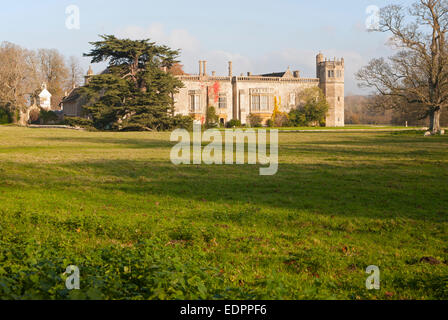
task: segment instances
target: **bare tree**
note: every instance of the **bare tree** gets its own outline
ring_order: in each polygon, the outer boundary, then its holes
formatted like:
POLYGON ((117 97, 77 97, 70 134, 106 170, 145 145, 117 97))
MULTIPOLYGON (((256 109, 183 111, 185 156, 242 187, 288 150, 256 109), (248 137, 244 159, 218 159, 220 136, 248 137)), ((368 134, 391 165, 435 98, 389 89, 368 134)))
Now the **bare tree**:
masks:
POLYGON ((66 65, 64 56, 55 49, 39 49, 37 53, 39 61, 39 67, 42 81, 46 83, 51 94, 53 95, 52 100, 52 108, 58 106, 60 101, 64 95, 65 88, 66 90, 69 77, 69 69, 66 65))
POLYGON ((5 107, 9 108, 11 112, 15 112, 15 111, 25 107, 27 96, 32 90, 34 84, 33 73, 32 58, 33 54, 29 51, 11 43, 3 42, 0 46, 0 103, 5 107))
POLYGON ((409 110, 418 110, 421 118, 430 117, 430 131, 435 134, 440 131, 440 118, 442 110, 448 106, 448 54, 446 41, 446 34, 448 30, 448 0, 419 0, 409 7, 398 5, 390 5, 381 9, 379 31, 391 33, 390 45, 399 52, 386 60, 385 58, 374 59, 357 73, 357 78, 361 81, 360 86, 376 88, 379 95, 376 100, 378 106, 397 109, 409 108, 409 110))
POLYGON ((80 61, 77 57, 71 56, 68 60, 69 77, 69 81, 68 85, 69 89, 71 89, 81 85, 83 77, 83 70, 81 66, 80 65, 80 61))

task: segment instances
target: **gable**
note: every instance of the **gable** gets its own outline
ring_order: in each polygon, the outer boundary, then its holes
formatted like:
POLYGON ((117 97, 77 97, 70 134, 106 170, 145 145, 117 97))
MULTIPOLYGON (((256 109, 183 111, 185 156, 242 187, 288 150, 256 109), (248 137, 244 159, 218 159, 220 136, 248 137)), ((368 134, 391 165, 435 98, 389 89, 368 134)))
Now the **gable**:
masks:
POLYGON ((51 93, 46 89, 44 89, 39 95, 40 98, 48 98, 52 97, 51 93))
POLYGON ((283 75, 282 78, 292 78, 294 77, 293 74, 289 68, 283 75))

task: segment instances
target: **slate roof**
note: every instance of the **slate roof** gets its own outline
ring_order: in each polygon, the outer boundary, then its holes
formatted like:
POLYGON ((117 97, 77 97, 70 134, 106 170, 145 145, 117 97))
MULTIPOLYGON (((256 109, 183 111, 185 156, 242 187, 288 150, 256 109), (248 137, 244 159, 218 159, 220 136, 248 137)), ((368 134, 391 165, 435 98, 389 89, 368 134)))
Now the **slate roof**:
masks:
POLYGON ((285 78, 289 78, 293 77, 293 75, 290 69, 287 70, 283 72, 277 72, 265 74, 260 75, 263 77, 274 77, 285 78))
POLYGON ((72 89, 70 93, 65 97, 62 99, 61 103, 69 102, 77 100, 80 96, 79 89, 81 88, 74 88, 76 89, 72 89))

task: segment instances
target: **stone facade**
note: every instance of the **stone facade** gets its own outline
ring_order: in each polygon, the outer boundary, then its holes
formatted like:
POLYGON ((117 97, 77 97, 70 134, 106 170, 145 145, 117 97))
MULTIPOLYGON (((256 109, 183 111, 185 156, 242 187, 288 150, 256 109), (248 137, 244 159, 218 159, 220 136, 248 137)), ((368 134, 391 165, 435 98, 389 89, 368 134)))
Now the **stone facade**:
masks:
POLYGON ((319 85, 325 95, 330 107, 326 122, 328 127, 337 127, 344 126, 344 116, 345 118, 344 110, 345 106, 344 99, 345 95, 344 90, 344 74, 345 66, 343 58, 339 60, 335 59, 331 61, 325 59, 322 54, 318 54, 316 58, 316 72, 320 82, 319 85))
MULTIPOLYGON (((83 107, 87 101, 86 98, 81 96, 78 88, 74 87, 72 90, 65 94, 64 98, 62 100, 61 105, 64 116, 71 117, 88 117, 88 115, 84 112, 83 107)), ((89 70, 84 78, 85 82, 86 86, 94 75, 94 73, 90 65, 89 70)))
POLYGON ((184 87, 175 96, 175 114, 191 115, 197 120, 204 122, 207 108, 212 106, 216 109, 221 125, 232 119, 239 119, 244 125, 250 114, 257 114, 265 121, 271 118, 274 110, 275 100, 280 107, 280 111, 287 112, 299 105, 298 96, 302 90, 312 87, 320 87, 323 91, 330 106, 326 121, 327 125, 333 127, 344 126, 344 60, 328 60, 320 53, 316 58, 317 78, 300 78, 300 71, 290 71, 261 75, 253 75, 249 73, 245 76, 232 76, 232 62, 229 63, 229 76, 216 76, 214 71, 210 77, 206 69, 206 61, 199 61, 199 74, 178 76, 180 80, 184 83, 184 87))
MULTIPOLYGON (((176 76, 185 84, 174 97, 175 105, 175 114, 190 115, 201 122, 205 121, 207 107, 215 107, 221 126, 233 119, 240 120, 244 125, 251 114, 259 115, 264 122, 271 118, 276 104, 280 107, 279 111, 288 112, 292 109, 298 107, 300 102, 298 98, 301 91, 307 88, 320 87, 323 91, 330 106, 326 121, 327 126, 344 126, 344 60, 328 60, 320 53, 316 58, 316 67, 317 73, 316 78, 302 78, 299 71, 288 70, 284 72, 259 75, 254 75, 250 73, 246 75, 234 76, 232 62, 229 62, 228 76, 218 76, 213 71, 211 75, 207 75, 207 61, 199 61, 199 73, 195 75, 188 75, 176 76)), ((62 101, 64 115, 71 117, 87 117, 82 108, 86 102, 84 98, 79 95, 79 88, 74 88, 62 101)), ((85 78, 86 85, 94 74, 90 68, 85 78)))

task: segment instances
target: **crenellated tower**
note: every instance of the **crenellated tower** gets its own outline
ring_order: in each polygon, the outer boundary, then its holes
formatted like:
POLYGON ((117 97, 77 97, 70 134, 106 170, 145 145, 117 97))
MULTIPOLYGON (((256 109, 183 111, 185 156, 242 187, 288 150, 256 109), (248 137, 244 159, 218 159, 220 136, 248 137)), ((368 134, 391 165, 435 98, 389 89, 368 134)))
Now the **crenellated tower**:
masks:
POLYGON ((340 59, 328 60, 324 57, 322 53, 319 53, 316 58, 316 67, 317 77, 320 81, 320 86, 326 97, 329 107, 329 111, 326 120, 326 127, 342 127, 345 125, 344 116, 345 101, 344 82, 344 75, 345 67, 343 58, 340 59))

